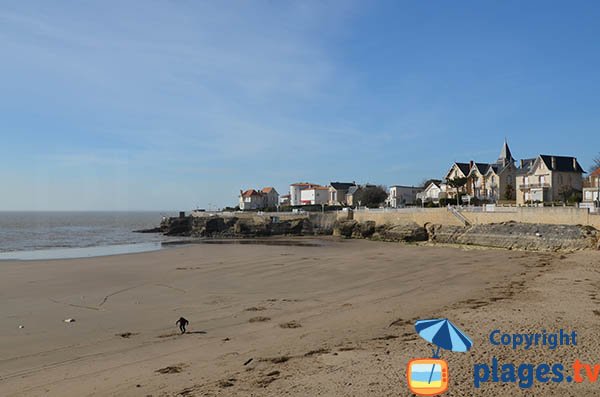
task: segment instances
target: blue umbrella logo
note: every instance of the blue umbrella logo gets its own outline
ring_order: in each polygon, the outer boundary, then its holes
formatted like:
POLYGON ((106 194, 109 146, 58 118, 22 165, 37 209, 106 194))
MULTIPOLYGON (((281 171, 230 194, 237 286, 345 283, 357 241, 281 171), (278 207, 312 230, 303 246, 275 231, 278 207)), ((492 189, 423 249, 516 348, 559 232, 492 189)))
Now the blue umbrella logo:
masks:
MULTIPOLYGON (((472 346, 472 340, 448 319, 429 319, 427 320, 418 320, 415 325, 416 331, 422 338, 436 346, 437 350, 432 349, 433 357, 434 360, 439 358, 440 348, 456 352, 467 352, 472 346)), ((427 385, 431 385, 436 365, 438 365, 438 372, 440 372, 439 364, 433 364, 428 377, 427 385)), ((448 380, 443 374, 444 370, 441 370, 442 374, 441 376, 444 380, 448 380)), ((428 391, 428 386, 424 385, 420 387, 426 387, 428 391)), ((431 394, 420 394, 423 395, 433 395, 431 394)))
POLYGON ((431 319, 427 320, 418 320, 415 324, 415 328, 420 337, 437 346, 437 351, 433 352, 434 358, 439 358, 439 349, 441 348, 456 352, 465 352, 469 350, 473 344, 471 339, 457 327, 448 319, 431 319))

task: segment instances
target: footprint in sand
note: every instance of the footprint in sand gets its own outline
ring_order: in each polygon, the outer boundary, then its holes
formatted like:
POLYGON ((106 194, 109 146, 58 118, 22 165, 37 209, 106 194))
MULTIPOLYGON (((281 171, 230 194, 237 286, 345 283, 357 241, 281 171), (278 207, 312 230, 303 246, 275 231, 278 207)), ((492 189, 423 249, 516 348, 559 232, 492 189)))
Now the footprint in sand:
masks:
POLYGON ((169 366, 156 370, 155 372, 163 374, 167 374, 180 373, 182 370, 184 366, 183 364, 179 364, 177 365, 169 366))
POLYGON ((123 338, 127 339, 133 336, 139 335, 139 333, 125 332, 123 333, 116 334, 116 336, 119 336, 123 338))
POLYGON ((258 316, 257 317, 253 317, 248 320, 249 323, 262 322, 266 322, 271 320, 271 318, 270 317, 258 316))
POLYGON ((280 327, 285 329, 289 329, 300 328, 301 326, 301 324, 294 320, 289 322, 279 324, 280 327))

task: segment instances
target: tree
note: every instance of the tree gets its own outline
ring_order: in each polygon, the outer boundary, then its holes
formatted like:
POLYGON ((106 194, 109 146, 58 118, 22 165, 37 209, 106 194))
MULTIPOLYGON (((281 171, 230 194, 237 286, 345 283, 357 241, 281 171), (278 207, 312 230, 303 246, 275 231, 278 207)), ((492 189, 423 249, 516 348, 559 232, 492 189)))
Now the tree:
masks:
POLYGON ((597 156, 597 157, 593 159, 593 164, 590 170, 590 173, 595 171, 598 169, 600 169, 600 155, 597 156))
POLYGON ((382 186, 366 185, 366 186, 359 188, 355 194, 354 201, 355 202, 370 208, 377 207, 387 199, 388 195, 386 189, 382 186))
POLYGON ((505 199, 508 200, 513 200, 514 190, 514 188, 512 184, 507 184, 505 192, 505 199))
POLYGON ((568 198, 573 194, 573 190, 571 186, 565 185, 563 185, 559 190, 559 195, 562 196, 563 200, 563 202, 566 204, 568 202, 568 198))
POLYGON ((449 186, 456 189, 456 195, 457 205, 459 205, 459 189, 466 185, 468 178, 464 177, 456 177, 452 179, 448 179, 447 182, 449 186))

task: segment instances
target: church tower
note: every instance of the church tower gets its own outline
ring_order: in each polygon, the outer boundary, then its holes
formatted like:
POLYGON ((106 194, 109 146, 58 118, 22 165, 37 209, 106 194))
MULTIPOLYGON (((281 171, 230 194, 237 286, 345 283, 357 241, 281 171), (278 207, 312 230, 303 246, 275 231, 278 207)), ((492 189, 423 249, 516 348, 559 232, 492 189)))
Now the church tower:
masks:
POLYGON ((500 153, 500 155, 496 163, 502 167, 506 167, 510 164, 514 164, 515 160, 512 156, 512 154, 509 147, 506 139, 505 138, 504 144, 500 153))

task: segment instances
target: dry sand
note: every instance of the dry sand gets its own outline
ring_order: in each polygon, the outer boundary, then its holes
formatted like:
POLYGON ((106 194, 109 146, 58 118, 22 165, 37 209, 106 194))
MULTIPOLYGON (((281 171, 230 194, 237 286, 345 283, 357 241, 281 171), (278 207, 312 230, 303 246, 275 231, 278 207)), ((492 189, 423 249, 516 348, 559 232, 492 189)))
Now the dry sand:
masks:
POLYGON ((0 263, 0 396, 81 396, 85 395, 144 396, 388 396, 409 395, 404 372, 409 359, 430 356, 430 345, 415 335, 413 325, 417 318, 448 317, 470 335, 475 345, 469 353, 442 353, 449 363, 451 385, 447 395, 459 396, 474 395, 600 395, 600 384, 537 384, 527 392, 514 384, 488 383, 476 392, 473 386, 473 363, 489 363, 493 355, 505 362, 570 363, 576 358, 600 362, 599 326, 600 302, 596 296, 600 282, 600 253, 589 252, 566 255, 405 245, 354 240, 345 241, 325 240, 324 246, 196 245, 148 253, 86 259, 0 263), (577 330, 580 345, 550 351, 541 347, 523 352, 488 344, 488 333, 497 327, 508 332, 577 330), (189 333, 180 336, 174 323, 181 315, 190 320, 189 333), (77 321, 65 324, 68 317, 77 321))

